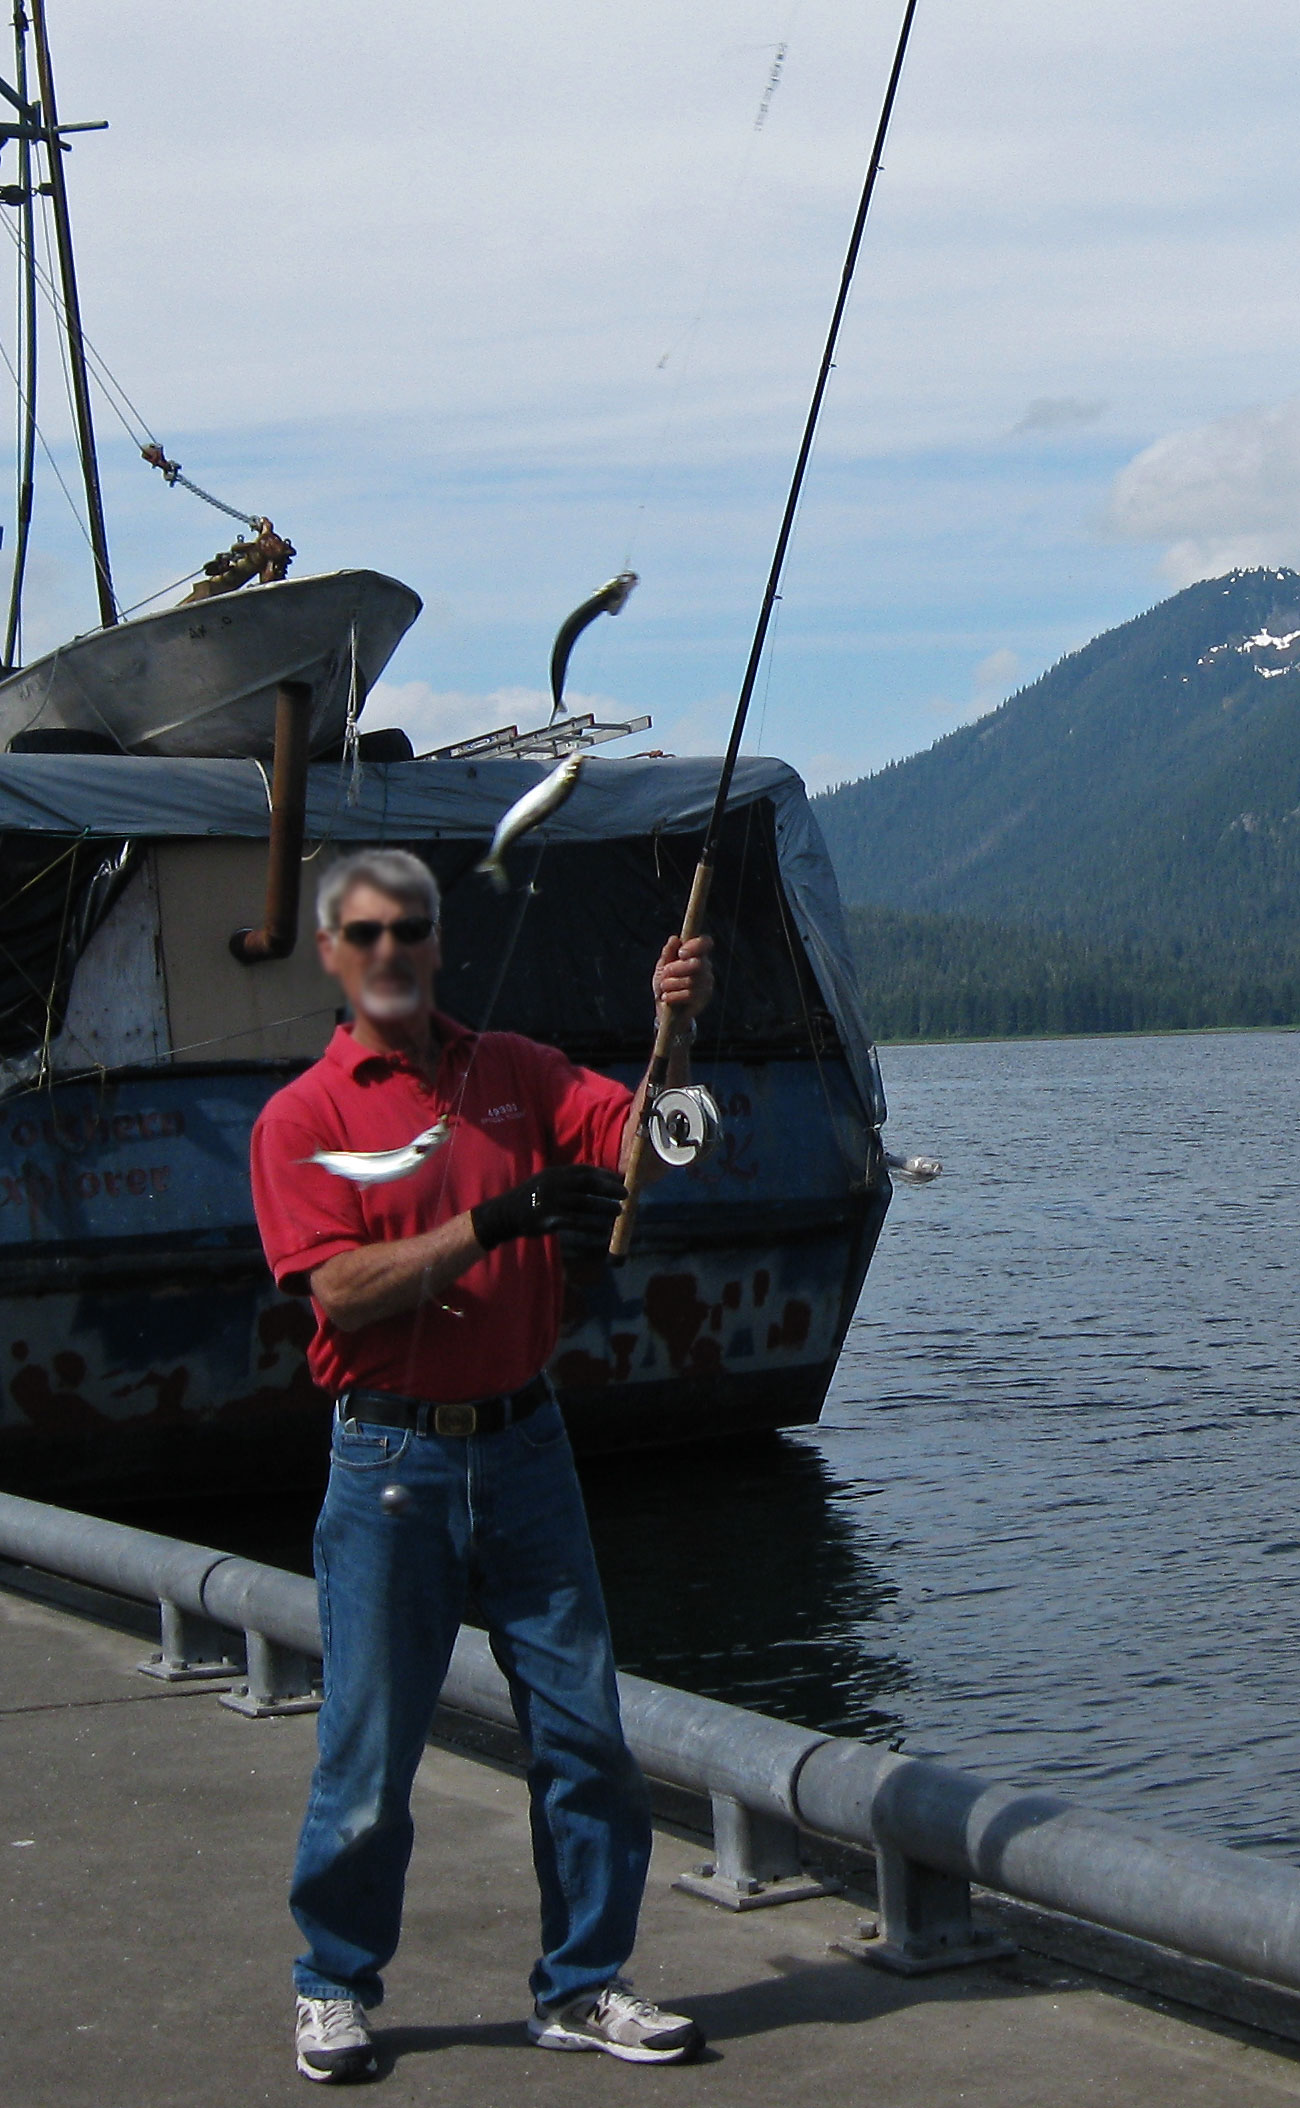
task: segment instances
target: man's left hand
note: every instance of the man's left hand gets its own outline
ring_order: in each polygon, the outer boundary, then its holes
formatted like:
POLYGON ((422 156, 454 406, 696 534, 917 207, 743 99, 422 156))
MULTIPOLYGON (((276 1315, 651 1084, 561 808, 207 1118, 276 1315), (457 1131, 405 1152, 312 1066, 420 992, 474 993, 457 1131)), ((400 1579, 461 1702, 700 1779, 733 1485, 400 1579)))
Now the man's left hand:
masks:
POLYGON ((684 940, 672 935, 665 945, 654 970, 652 981, 655 1003, 667 1004, 681 1022, 698 1017, 707 1006, 714 992, 714 977, 710 957, 713 946, 712 937, 702 936, 684 940))

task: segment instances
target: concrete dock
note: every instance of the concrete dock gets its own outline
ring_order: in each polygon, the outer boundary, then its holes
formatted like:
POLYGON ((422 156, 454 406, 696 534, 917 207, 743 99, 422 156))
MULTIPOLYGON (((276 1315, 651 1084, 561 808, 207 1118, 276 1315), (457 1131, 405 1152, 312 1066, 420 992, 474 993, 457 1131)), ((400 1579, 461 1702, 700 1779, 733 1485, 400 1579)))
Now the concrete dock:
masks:
MULTIPOLYGON (((573 2108, 667 2099, 703 2108, 860 2101, 891 2108, 1258 2108, 1300 2100, 1300 2051, 1028 1955, 918 1981, 885 1976, 829 1950, 859 1925, 864 1906, 842 1895, 734 1916, 672 1890, 671 1881, 703 1857, 702 1840, 661 1826, 632 1974, 639 1990, 697 2016, 710 2043, 698 2064, 656 2070, 536 2050, 522 2031, 537 1924, 522 1780, 504 1767, 431 1747, 416 1789, 417 1840, 403 1940, 376 2023, 383 2068, 376 2103, 457 2103, 459 2108, 573 2108)), ((19 2108, 237 2108, 313 2098, 292 2068, 288 1969, 297 1938, 283 1898, 315 1740, 311 1715, 252 1722, 219 1705, 210 1685, 161 1685, 135 1673, 146 1647, 132 1636, 0 1590, 0 1852, 4 1853, 0 2100, 19 2108)))

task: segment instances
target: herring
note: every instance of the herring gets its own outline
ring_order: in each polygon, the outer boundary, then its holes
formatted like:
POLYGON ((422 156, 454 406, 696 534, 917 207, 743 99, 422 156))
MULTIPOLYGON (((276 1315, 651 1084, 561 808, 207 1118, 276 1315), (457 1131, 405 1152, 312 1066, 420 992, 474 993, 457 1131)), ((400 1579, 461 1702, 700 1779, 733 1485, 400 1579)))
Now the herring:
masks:
POLYGON ((487 875, 499 893, 507 890, 508 880, 503 861, 504 851, 526 833, 551 816, 569 797, 576 785, 582 768, 583 756, 571 754, 509 808, 498 824, 487 854, 474 868, 476 872, 487 875))
POLYGON ((319 1151, 303 1161, 314 1163, 333 1175, 366 1186, 395 1181, 409 1176, 430 1156, 444 1144, 452 1130, 450 1120, 443 1118, 401 1148, 373 1152, 319 1151))

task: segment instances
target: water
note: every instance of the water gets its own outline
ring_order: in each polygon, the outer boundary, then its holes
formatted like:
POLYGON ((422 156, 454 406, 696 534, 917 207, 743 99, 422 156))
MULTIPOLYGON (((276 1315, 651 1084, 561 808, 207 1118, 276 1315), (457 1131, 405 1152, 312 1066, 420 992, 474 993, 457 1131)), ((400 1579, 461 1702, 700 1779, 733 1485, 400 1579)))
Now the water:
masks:
POLYGON ((898 1192, 820 1427, 751 1453, 589 1472, 588 1490, 621 1661, 641 1672, 841 1732, 888 1738, 1011 1781, 1049 1785, 1107 1811, 1248 1847, 1300 1854, 1300 1318, 1295 1294, 1300 1246, 1300 1035, 1242 1034, 886 1049, 893 1145, 940 1154, 946 1171, 935 1188, 898 1192))
MULTIPOLYGON (((840 1733, 890 1740, 1013 1783, 1047 1785, 1103 1810, 1235 1845, 1300 1857, 1300 1306, 1300 1034, 1234 1034, 885 1049, 893 1146, 943 1157, 938 1185, 897 1192, 820 1427, 760 1443, 589 1465, 583 1476, 621 1664, 640 1673, 840 1733)), ((290 1565, 309 1565, 310 1516, 276 1500, 204 1524, 170 1513, 152 1525, 290 1565)))

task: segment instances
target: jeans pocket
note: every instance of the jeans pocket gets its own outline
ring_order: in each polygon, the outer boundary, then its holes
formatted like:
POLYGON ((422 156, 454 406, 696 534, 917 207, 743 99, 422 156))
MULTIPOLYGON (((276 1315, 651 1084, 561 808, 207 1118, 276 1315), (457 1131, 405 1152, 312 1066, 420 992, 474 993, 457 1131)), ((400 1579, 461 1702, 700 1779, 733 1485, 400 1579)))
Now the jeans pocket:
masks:
POLYGON ((533 1450, 543 1450, 562 1446, 568 1438, 559 1406, 552 1400, 537 1409, 524 1420, 515 1424, 515 1429, 524 1445, 533 1450))
POLYGON ((405 1453, 411 1442, 411 1430, 389 1429, 351 1419, 336 1419, 333 1431, 331 1454, 333 1463, 343 1469, 354 1472, 382 1469, 396 1463, 405 1453))

